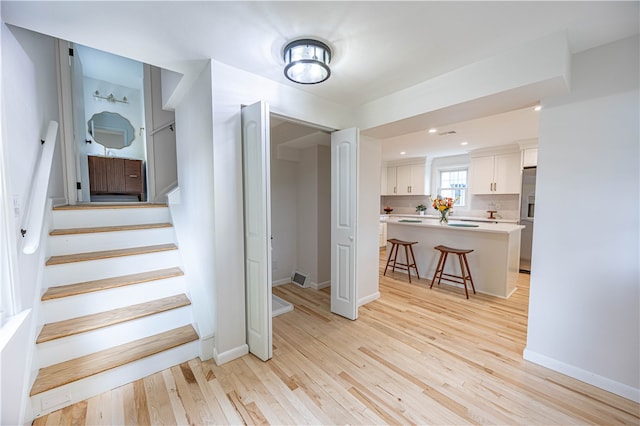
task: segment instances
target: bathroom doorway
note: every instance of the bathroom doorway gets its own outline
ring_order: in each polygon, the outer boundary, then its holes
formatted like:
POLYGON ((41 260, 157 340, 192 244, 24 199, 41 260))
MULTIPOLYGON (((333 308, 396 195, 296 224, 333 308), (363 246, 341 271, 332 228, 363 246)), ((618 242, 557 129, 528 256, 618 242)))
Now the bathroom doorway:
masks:
POLYGON ((177 174, 175 144, 175 120, 173 112, 161 109, 160 69, 133 60, 81 45, 59 40, 60 79, 64 129, 66 176, 68 200, 70 204, 96 202, 164 202, 165 194, 177 185, 177 174))

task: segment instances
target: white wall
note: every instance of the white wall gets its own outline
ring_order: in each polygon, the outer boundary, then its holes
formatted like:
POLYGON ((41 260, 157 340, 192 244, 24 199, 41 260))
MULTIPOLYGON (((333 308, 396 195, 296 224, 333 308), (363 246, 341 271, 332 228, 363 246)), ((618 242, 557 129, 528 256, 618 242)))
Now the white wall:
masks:
MULTIPOLYGON (((200 339, 208 340, 213 337, 216 325, 215 320, 216 303, 215 282, 216 264, 214 254, 214 240, 218 241, 220 237, 214 233, 213 221, 215 216, 213 200, 214 192, 213 167, 213 122, 211 98, 212 94, 211 77, 211 67, 207 65, 175 110, 177 143, 176 148, 178 179, 180 186, 180 204, 172 205, 172 213, 179 245, 185 269, 185 276, 192 303, 200 339)), ((210 359, 213 353, 200 353, 203 359, 210 359)))
POLYGON ((296 232, 297 260, 296 270, 309 275, 311 281, 317 284, 317 255, 318 251, 317 242, 318 199, 317 201, 317 148, 313 146, 301 150, 297 176, 298 182, 297 195, 298 199, 297 208, 297 228, 296 232))
POLYGON ((274 140, 272 133, 271 166, 271 210, 272 252, 272 282, 289 282, 296 265, 296 258, 297 188, 298 184, 297 173, 298 168, 297 162, 278 158, 277 151, 278 140, 274 140))
POLYGON ((540 127, 536 204, 528 334, 525 358, 634 400, 638 401, 640 392, 639 241, 639 72, 639 43, 636 37, 574 55, 572 66, 572 89, 569 95, 543 100, 540 127))
MULTIPOLYGON (((318 145, 317 148, 317 198, 318 202, 317 209, 317 235, 316 239, 317 253, 317 283, 322 285, 330 283, 331 277, 331 146, 318 145)), ((329 134, 327 137, 330 140, 329 134)))
POLYGON ((220 266, 216 271, 215 279, 217 296, 216 315, 215 357, 217 362, 224 362, 246 353, 245 322, 243 215, 240 107, 262 100, 269 102, 271 111, 292 118, 336 129, 349 127, 352 115, 349 109, 291 87, 274 82, 212 60, 214 132, 213 136, 214 204, 215 263, 220 266))
MULTIPOLYGON (((11 194, 3 194, 2 202, 12 203, 12 197, 17 197, 21 205, 20 213, 15 219, 14 227, 19 247, 22 239, 19 230, 27 203, 33 172, 49 120, 59 121, 58 113, 54 40, 49 37, 2 24, 2 140, 11 194)), ((30 385, 35 373, 31 367, 35 348, 35 320, 38 312, 32 311, 23 321, 11 339, 2 349, 0 370, 2 371, 1 424, 17 424, 27 421, 31 416, 28 394, 30 385)), ((30 255, 25 255, 17 248, 11 255, 18 258, 17 284, 19 303, 24 311, 30 308, 37 309, 41 288, 41 276, 44 264, 45 249, 42 244, 39 250, 30 255)), ((60 198, 64 197, 59 142, 54 155, 51 180, 48 193, 49 197, 60 198)))
POLYGON ((357 225, 357 301, 359 306, 379 298, 379 218, 380 180, 381 144, 379 140, 360 136, 358 148, 358 176, 357 225))

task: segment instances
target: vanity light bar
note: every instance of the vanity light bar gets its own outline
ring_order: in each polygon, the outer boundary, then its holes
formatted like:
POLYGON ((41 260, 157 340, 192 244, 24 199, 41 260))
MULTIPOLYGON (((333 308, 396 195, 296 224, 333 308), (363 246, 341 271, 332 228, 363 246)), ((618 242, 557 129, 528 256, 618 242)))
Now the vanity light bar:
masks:
POLYGON ((97 90, 93 93, 94 98, 103 99, 104 99, 111 103, 116 103, 116 102, 128 104, 129 102, 126 96, 123 97, 122 100, 116 98, 113 94, 109 94, 108 96, 101 96, 99 91, 97 90))

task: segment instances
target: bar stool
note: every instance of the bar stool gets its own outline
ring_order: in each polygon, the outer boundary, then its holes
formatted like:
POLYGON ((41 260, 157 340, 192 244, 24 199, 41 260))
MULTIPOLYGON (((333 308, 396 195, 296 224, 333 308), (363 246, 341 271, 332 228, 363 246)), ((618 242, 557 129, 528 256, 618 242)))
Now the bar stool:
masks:
POLYGON ((475 250, 469 249, 459 249, 447 247, 442 245, 439 245, 433 248, 441 252, 441 253, 438 263, 430 288, 432 288, 437 277, 438 281, 437 284, 440 285, 441 280, 464 285, 466 297, 469 300, 469 296, 467 288, 467 279, 470 283, 474 294, 476 293, 473 281, 471 275, 466 254, 473 252, 475 250), (461 271, 461 275, 455 275, 444 273, 445 264, 449 253, 457 255, 460 263, 461 271))
POLYGON ((393 273, 396 268, 408 271, 409 283, 411 283, 411 268, 414 268, 418 279, 420 279, 418 270, 416 264, 412 245, 417 244, 417 242, 409 242, 391 238, 386 241, 392 244, 392 245, 383 275, 386 275, 387 269, 391 264, 393 273), (397 262, 398 248, 400 246, 404 246, 405 254, 406 263, 397 262), (394 253, 394 248, 395 250, 395 256, 394 253))

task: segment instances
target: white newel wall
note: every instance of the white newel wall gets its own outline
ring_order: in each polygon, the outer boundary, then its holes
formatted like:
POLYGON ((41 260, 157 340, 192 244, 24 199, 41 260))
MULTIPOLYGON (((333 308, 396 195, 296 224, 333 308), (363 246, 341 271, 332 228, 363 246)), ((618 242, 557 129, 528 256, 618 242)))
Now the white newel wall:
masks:
POLYGON ((577 54, 573 56, 571 94, 543 100, 540 125, 536 214, 533 251, 528 335, 525 358, 636 401, 640 399, 640 358, 639 191, 639 39, 634 37, 577 54))
MULTIPOLYGON (((215 281, 216 266, 214 248, 214 240, 220 237, 214 233, 213 221, 215 217, 213 198, 214 194, 212 141, 211 68, 207 66, 176 108, 175 112, 176 122, 181 123, 176 128, 176 148, 178 179, 180 186, 180 203, 171 207, 177 237, 184 263, 187 287, 190 293, 200 339, 206 341, 213 338, 216 325, 215 308, 216 304, 215 281)), ((200 353, 204 360, 212 357, 213 353, 200 353)))

